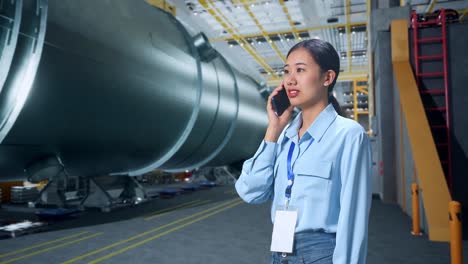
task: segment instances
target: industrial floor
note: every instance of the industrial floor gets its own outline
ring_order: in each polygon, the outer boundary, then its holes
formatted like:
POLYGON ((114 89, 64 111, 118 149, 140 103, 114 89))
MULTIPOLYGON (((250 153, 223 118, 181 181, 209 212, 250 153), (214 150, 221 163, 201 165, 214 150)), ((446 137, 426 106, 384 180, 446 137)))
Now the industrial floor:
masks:
MULTIPOLYGON (((236 194, 233 186, 221 186, 180 195, 170 199, 154 199, 138 206, 118 209, 105 213, 95 210, 87 210, 78 218, 57 222, 48 226, 48 231, 0 240, 0 264, 7 263, 156 263, 160 264, 179 263, 187 264, 204 263, 268 263, 272 227, 269 214, 269 204, 259 205, 249 205, 242 202, 236 194)), ((398 206, 383 204, 380 200, 374 199, 370 219, 368 263, 385 264, 405 263, 444 264, 450 263, 449 244, 428 241, 427 236, 415 237, 410 235, 410 219, 404 215, 398 206)), ((17 213, 10 213, 10 217, 23 218, 31 217, 31 213, 17 213)), ((4 209, 0 209, 0 218, 5 218, 7 214, 4 209)), ((468 248, 465 244, 464 252, 468 252, 468 248)))

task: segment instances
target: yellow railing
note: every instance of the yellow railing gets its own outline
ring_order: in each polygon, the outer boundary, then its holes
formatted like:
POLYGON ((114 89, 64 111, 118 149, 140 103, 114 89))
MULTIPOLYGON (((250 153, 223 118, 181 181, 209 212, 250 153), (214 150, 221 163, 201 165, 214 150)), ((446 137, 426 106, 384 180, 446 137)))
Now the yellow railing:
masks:
MULTIPOLYGON (((358 106, 359 102, 358 97, 358 92, 364 94, 368 96, 368 90, 367 79, 357 79, 353 80, 353 112, 354 120, 357 121, 359 120, 359 115, 367 115, 368 118, 369 116, 369 110, 358 110, 358 106), (365 81, 366 85, 362 85, 361 83, 364 83, 365 81)), ((369 130, 369 127, 367 127, 366 130, 369 130)))

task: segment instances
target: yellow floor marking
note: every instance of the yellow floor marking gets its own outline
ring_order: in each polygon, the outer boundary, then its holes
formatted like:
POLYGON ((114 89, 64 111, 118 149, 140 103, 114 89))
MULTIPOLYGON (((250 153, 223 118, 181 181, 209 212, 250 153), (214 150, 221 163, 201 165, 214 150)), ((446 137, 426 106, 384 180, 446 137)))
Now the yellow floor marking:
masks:
POLYGON ((156 214, 157 213, 150 215, 152 216, 145 217, 144 220, 150 220, 168 214, 175 211, 178 211, 173 209, 183 209, 188 208, 194 206, 196 206, 200 204, 207 203, 207 201, 211 201, 209 200, 201 200, 203 201, 192 202, 183 206, 179 206, 175 208, 172 209, 174 210, 169 210, 169 211, 156 214))
POLYGON ((144 236, 158 231, 165 228, 179 223, 189 219, 205 213, 227 205, 228 204, 235 202, 239 200, 239 198, 235 198, 221 204, 193 214, 178 220, 153 229, 131 237, 125 240, 120 241, 99 249, 93 251, 80 256, 78 256, 65 262, 62 263, 65 264, 70 264, 85 258, 99 253, 108 249, 113 248, 122 244, 132 241, 136 239, 144 236))
POLYGON ((102 233, 97 233, 89 236, 83 237, 79 239, 74 240, 61 244, 41 250, 33 252, 29 254, 23 255, 20 257, 15 258, 0 262, 0 264, 5 264, 10 263, 23 259, 36 255, 49 251, 59 248, 60 248, 88 239, 89 239, 100 235, 104 233, 100 232, 102 233))
POLYGON ((7 253, 0 254, 0 258, 1 258, 19 253, 32 249, 43 246, 51 244, 57 242, 61 241, 78 236, 88 233, 90 232, 88 231, 84 231, 86 232, 83 232, 71 235, 61 238, 53 240, 43 243, 33 246, 25 248, 11 252, 7 253))
POLYGON ((195 203, 201 200, 199 199, 197 199, 197 200, 181 204, 178 205, 173 207, 167 208, 157 211, 150 213, 145 216, 145 218, 155 216, 153 215, 158 215, 158 214, 170 211, 174 209, 175 209, 186 206, 187 205, 195 203))
POLYGON ((217 210, 204 216, 197 218, 191 221, 163 232, 151 237, 114 252, 99 258, 90 262, 87 263, 89 264, 95 264, 103 261, 117 255, 136 247, 156 239, 163 236, 190 225, 205 219, 209 217, 219 213, 243 203, 243 201, 239 201, 224 208, 220 209, 217 210))

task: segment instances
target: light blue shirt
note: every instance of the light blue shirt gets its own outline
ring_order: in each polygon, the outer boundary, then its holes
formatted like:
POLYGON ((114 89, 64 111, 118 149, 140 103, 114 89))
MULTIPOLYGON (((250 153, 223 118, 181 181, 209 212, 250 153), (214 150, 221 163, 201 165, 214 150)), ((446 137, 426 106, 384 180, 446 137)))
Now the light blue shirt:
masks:
POLYGON ((333 264, 366 264, 367 251, 368 221, 371 202, 371 152, 369 139, 363 127, 353 120, 342 117, 338 115, 330 103, 319 115, 299 141, 298 131, 302 123, 302 114, 298 115, 282 133, 277 143, 263 141, 254 156, 244 162, 242 173, 235 185, 238 193, 243 200, 249 203, 261 203, 272 199, 271 217, 273 222, 277 207, 285 204, 285 191, 287 184, 287 157, 291 141, 296 144, 291 160, 292 170, 295 176, 289 206, 298 208, 298 221, 296 227, 296 232, 322 230, 329 233, 336 233, 336 245, 333 255, 333 264))

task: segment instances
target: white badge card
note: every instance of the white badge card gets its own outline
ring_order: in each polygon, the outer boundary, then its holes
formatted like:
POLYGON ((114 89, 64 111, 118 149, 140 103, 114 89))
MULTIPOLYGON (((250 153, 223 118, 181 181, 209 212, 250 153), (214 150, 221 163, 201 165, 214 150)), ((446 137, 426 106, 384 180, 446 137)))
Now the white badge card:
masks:
POLYGON ((295 228, 297 220, 298 214, 297 210, 277 210, 275 215, 275 219, 273 229, 271 248, 271 251, 276 252, 288 253, 292 253, 293 247, 295 228))

